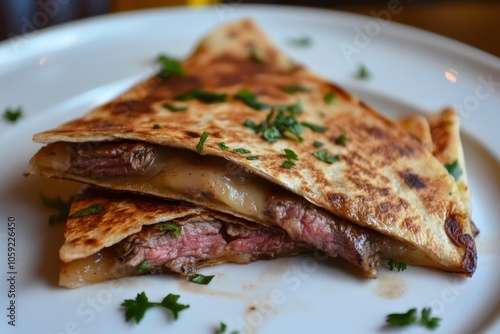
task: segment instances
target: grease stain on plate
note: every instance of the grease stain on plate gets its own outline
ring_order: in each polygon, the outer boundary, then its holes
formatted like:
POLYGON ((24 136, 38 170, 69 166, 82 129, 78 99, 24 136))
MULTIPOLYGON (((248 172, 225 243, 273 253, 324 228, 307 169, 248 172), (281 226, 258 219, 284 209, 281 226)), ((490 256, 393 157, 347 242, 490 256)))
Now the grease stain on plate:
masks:
POLYGON ((406 293, 407 289, 407 285, 405 280, 401 277, 397 275, 384 275, 380 274, 376 281, 376 285, 374 289, 375 294, 380 297, 386 299, 395 299, 404 297, 406 293))

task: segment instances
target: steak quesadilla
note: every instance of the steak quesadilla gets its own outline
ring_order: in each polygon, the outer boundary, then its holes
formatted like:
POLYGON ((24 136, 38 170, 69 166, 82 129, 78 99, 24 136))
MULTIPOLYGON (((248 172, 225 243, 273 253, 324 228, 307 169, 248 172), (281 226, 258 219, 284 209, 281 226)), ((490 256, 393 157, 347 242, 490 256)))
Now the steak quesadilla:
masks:
POLYGON ((253 22, 244 20, 217 29, 202 40, 194 54, 180 63, 162 56, 164 67, 160 73, 79 119, 34 136, 35 141, 46 144, 31 160, 32 169, 27 173, 78 181, 111 189, 152 195, 169 199, 182 200, 266 226, 282 228, 292 240, 320 249, 333 257, 339 255, 360 268, 366 277, 377 277, 380 258, 392 258, 414 264, 430 266, 471 276, 475 271, 477 258, 470 217, 454 179, 432 153, 395 123, 385 118, 352 95, 295 63, 275 48, 253 22))
POLYGON ((146 273, 156 273, 173 272, 189 278, 196 274, 196 269, 205 266, 224 262, 247 263, 260 259, 294 255, 310 250, 305 244, 293 241, 281 230, 251 223, 239 218, 183 202, 167 201, 162 199, 122 192, 116 192, 97 188, 85 187, 73 201, 65 229, 65 241, 60 250, 61 265, 59 285, 72 288, 112 279, 146 273), (103 208, 87 215, 89 208, 103 208))

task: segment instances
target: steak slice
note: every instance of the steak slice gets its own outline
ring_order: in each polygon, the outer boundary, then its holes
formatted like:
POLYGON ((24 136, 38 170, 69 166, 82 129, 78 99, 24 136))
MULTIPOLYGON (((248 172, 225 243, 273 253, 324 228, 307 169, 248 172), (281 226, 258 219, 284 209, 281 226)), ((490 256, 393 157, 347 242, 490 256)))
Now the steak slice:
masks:
POLYGON ((72 150, 71 155, 70 168, 74 173, 82 175, 109 176, 122 176, 143 174, 152 163, 155 157, 154 146, 150 144, 130 141, 118 142, 120 143, 113 142, 95 143, 91 142, 68 147, 72 150))
POLYGON ((384 251, 393 247, 398 242, 373 231, 354 225, 319 208, 304 200, 291 195, 270 196, 267 202, 265 215, 271 222, 280 227, 294 240, 304 242, 334 257, 338 255, 361 269, 365 277, 375 278, 379 271, 381 255, 384 251))
POLYGON ((223 221, 209 215, 200 215, 170 222, 181 228, 181 233, 177 239, 172 231, 161 231, 157 225, 144 226, 141 232, 130 236, 112 247, 123 270, 130 270, 130 267, 138 267, 143 262, 153 267, 152 272, 175 272, 187 277, 192 276, 199 267, 225 262, 238 263, 249 263, 256 260, 295 255, 309 250, 303 243, 293 241, 283 232, 272 228, 261 226, 244 226, 223 221))

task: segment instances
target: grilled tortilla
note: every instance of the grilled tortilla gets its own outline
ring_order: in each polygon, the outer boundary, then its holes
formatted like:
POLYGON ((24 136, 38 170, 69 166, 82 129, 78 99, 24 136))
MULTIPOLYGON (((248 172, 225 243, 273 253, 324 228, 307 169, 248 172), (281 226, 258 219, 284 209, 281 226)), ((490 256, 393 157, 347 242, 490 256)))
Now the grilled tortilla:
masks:
POLYGON ((46 144, 31 160, 32 169, 27 173, 73 180, 109 188, 184 200, 265 225, 277 226, 285 230, 292 239, 306 242, 334 256, 348 247, 349 253, 341 255, 361 268, 368 277, 376 277, 380 257, 391 257, 471 276, 476 269, 477 255, 469 217, 454 179, 432 153, 395 123, 385 118, 354 96, 297 64, 276 49, 251 20, 244 20, 218 28, 202 40, 194 54, 181 63, 182 70, 149 79, 79 119, 34 136, 35 141, 46 144), (295 164, 290 169, 283 166, 287 159, 295 164), (286 156, 285 149, 293 151, 297 156, 286 156), (344 133, 348 140, 339 140, 344 133), (315 142, 324 146, 316 149, 315 142))
POLYGON ((200 267, 228 262, 244 264, 260 259, 268 259, 298 254, 311 249, 304 244, 293 241, 281 230, 251 223, 242 219, 184 202, 168 201, 153 197, 89 187, 84 187, 73 201, 64 234, 65 240, 59 252, 61 261, 59 285, 74 288, 113 279, 149 273, 173 272, 190 279, 200 267))
POLYGON ((446 108, 439 113, 425 116, 415 115, 404 117, 397 120, 404 130, 417 139, 447 168, 451 171, 456 182, 464 205, 471 218, 472 210, 469 185, 467 177, 465 161, 462 142, 460 136, 460 122, 457 112, 452 108, 446 108))

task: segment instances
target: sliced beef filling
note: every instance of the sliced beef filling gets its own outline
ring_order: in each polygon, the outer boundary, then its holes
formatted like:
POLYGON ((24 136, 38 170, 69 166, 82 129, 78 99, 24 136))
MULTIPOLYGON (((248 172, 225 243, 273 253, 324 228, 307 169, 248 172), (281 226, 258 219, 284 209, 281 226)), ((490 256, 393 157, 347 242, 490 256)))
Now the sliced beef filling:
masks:
POLYGON ((265 213, 268 219, 286 231, 293 240, 300 240, 332 256, 338 255, 353 264, 361 268, 365 276, 373 278, 377 276, 382 251, 394 246, 397 242, 378 233, 356 226, 321 209, 304 200, 291 196, 281 195, 279 196, 272 196, 268 199, 265 213))
POLYGON ((77 174, 103 176, 120 176, 135 175, 143 173, 151 164, 155 158, 154 145, 136 142, 123 142, 117 143, 113 142, 103 143, 94 143, 93 142, 80 144, 75 146, 71 158, 71 168, 77 174))
MULTIPOLYGON (((275 186, 266 185, 256 193, 252 193, 253 199, 261 195, 263 205, 254 216, 246 216, 247 219, 279 227, 285 231, 295 242, 304 242, 334 257, 338 255, 361 269, 366 277, 377 277, 381 255, 388 248, 403 247, 399 243, 378 233, 351 223, 337 217, 297 196, 275 186)), ((269 253, 270 255, 291 249, 292 244, 283 242, 282 236, 272 238, 266 233, 255 232, 250 236, 241 236, 243 231, 216 221, 205 221, 203 225, 183 225, 183 236, 177 241, 169 234, 159 233, 153 229, 147 229, 140 234, 129 238, 120 247, 126 249, 121 251, 124 262, 135 266, 144 261, 155 266, 165 266, 174 271, 188 273, 200 262, 213 260, 219 257, 235 256, 252 258, 269 253)), ((215 157, 210 161, 190 152, 166 148, 146 143, 134 142, 110 142, 95 144, 91 143, 75 150, 77 155, 72 156, 70 170, 82 174, 100 177, 105 176, 151 175, 158 173, 164 161, 181 154, 189 158, 181 160, 183 169, 203 167, 205 180, 220 180, 220 175, 212 170, 224 166, 221 159, 211 167, 215 157)), ((206 181, 196 183, 194 172, 191 180, 182 180, 188 187, 192 201, 216 210, 218 206, 212 206, 218 195, 212 187, 200 189, 196 188, 201 184, 206 187, 206 181), (199 199, 199 193, 207 193, 212 200, 204 201, 199 199)), ((246 193, 246 189, 232 188, 237 200, 241 190, 246 193)), ((244 182, 255 182, 250 177, 244 182)), ((240 213, 238 209, 234 209, 235 216, 240 213)), ((161 180, 167 184, 168 176, 161 180)))
POLYGON ((303 243, 293 241, 283 232, 270 228, 259 226, 250 228, 222 221, 210 216, 191 217, 188 221, 178 222, 182 230, 178 239, 171 231, 161 231, 156 225, 146 226, 140 232, 131 236, 114 246, 113 250, 119 260, 119 264, 125 271, 129 267, 137 267, 143 262, 154 267, 153 271, 158 272, 172 271, 187 276, 191 276, 196 272, 196 268, 221 262, 248 263, 260 259, 267 259, 298 254, 308 250, 303 243))

